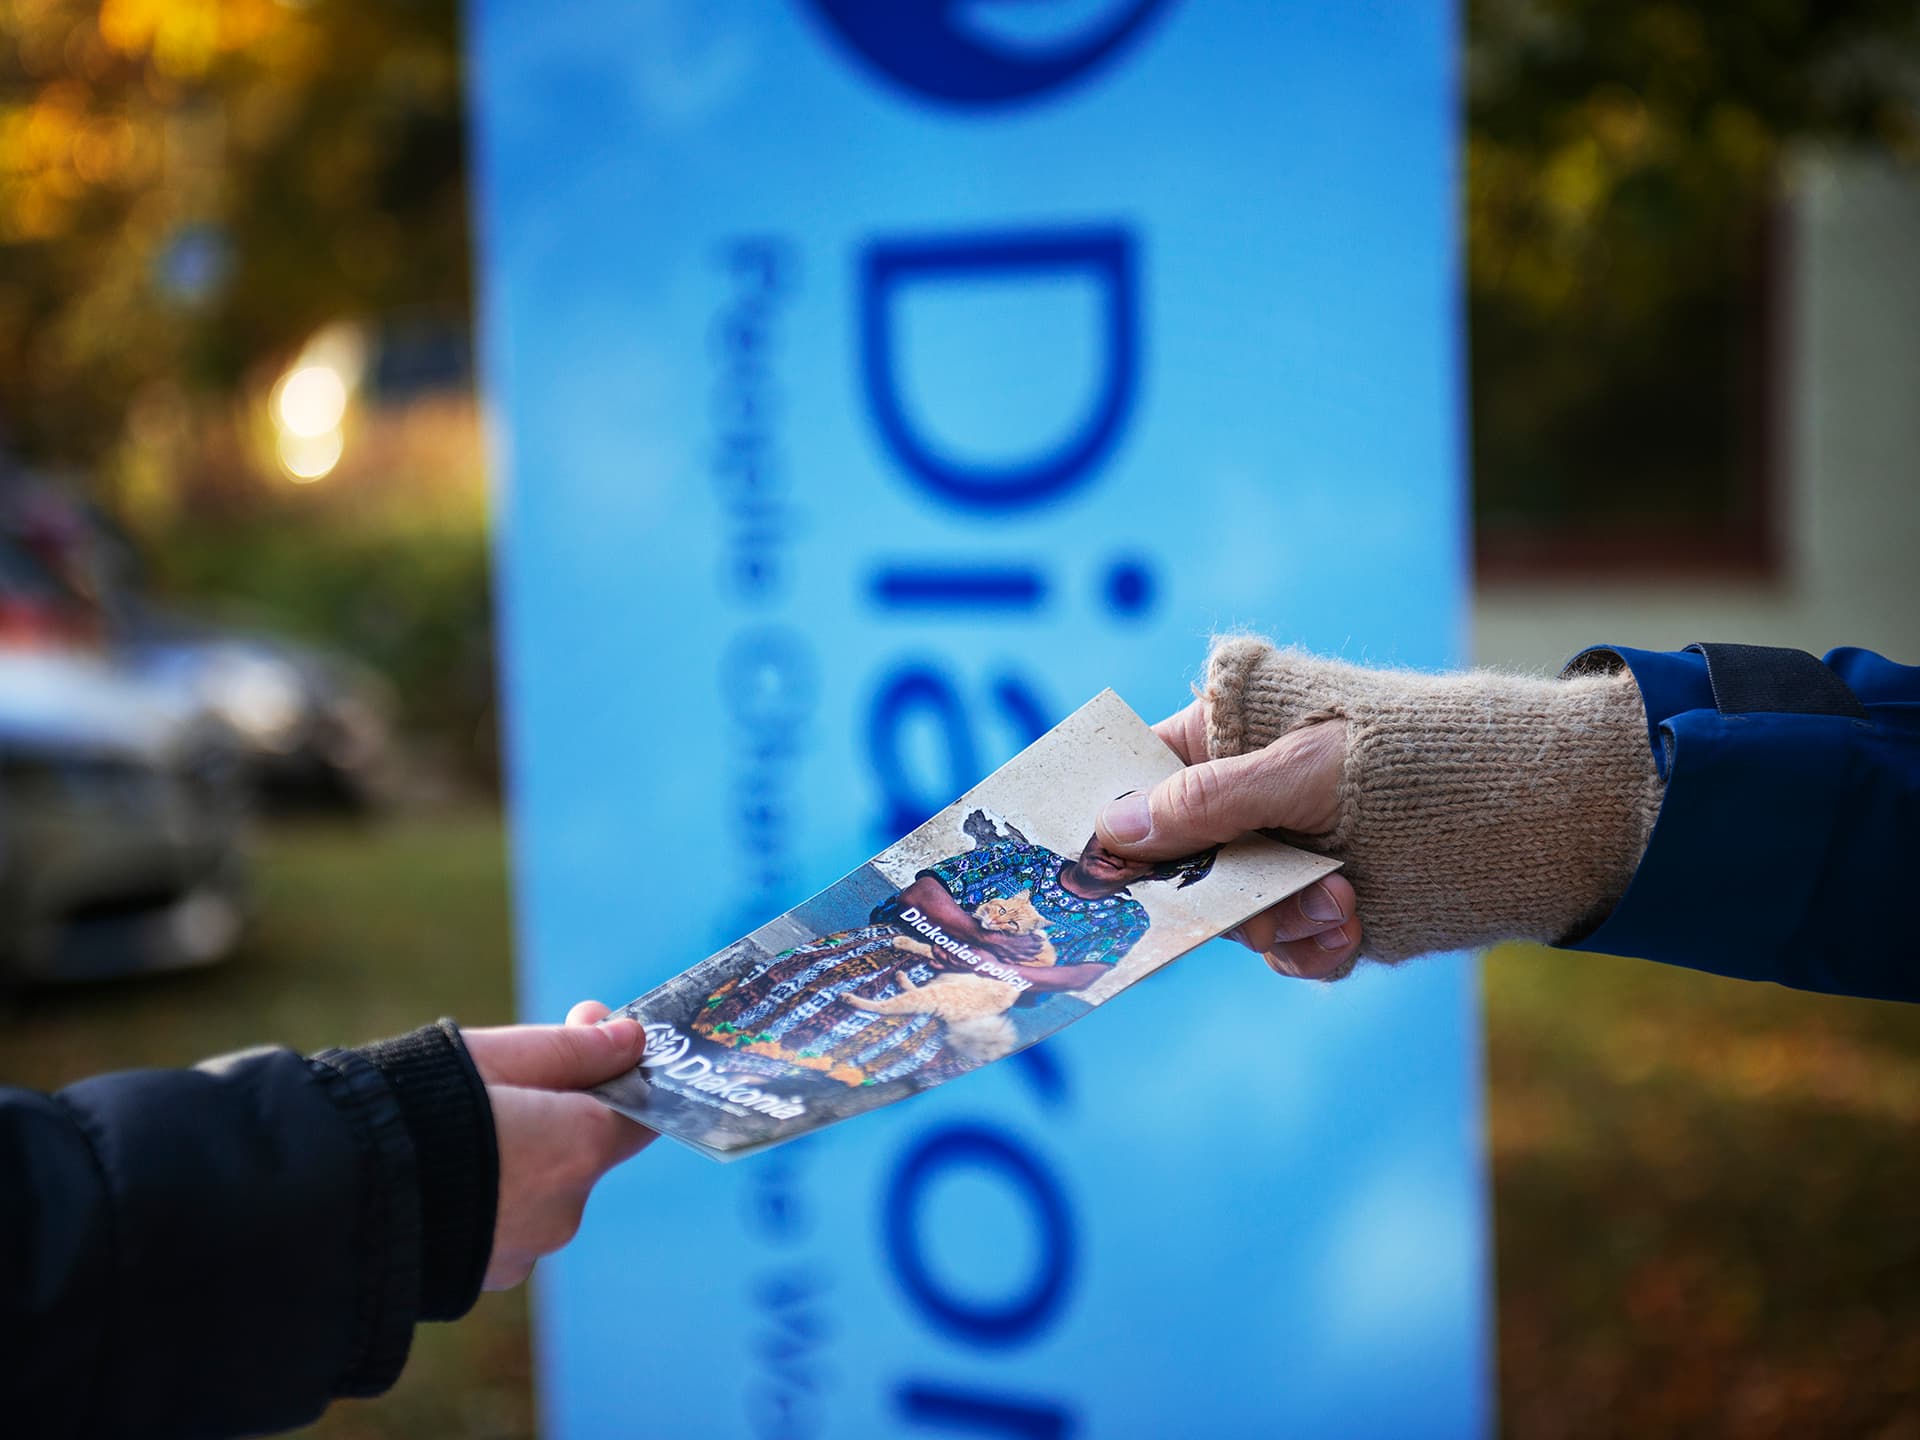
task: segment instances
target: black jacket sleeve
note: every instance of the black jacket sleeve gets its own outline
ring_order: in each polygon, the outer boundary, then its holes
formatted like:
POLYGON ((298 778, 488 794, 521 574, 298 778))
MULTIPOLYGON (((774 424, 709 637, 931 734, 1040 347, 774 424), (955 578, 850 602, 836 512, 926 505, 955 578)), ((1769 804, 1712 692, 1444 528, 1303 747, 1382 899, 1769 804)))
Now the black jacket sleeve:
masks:
POLYGON ((87 1080, 51 1096, 0 1088, 0 1414, 22 1434, 41 1436, 227 1436, 282 1429, 313 1419, 335 1396, 378 1394, 400 1373, 416 1318, 453 1318, 475 1299, 490 1245, 498 1179, 490 1111, 454 1026, 444 1023, 393 1043, 305 1058, 284 1050, 250 1051, 187 1070, 133 1072, 87 1080))

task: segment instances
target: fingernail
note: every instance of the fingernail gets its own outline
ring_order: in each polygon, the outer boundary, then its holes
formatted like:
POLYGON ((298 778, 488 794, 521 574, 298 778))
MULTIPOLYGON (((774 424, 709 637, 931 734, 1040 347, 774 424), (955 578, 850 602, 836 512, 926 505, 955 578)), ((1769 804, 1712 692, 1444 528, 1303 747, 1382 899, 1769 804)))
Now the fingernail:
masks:
POLYGON ((1300 910, 1310 921, 1331 923, 1343 921, 1346 917, 1341 907, 1323 883, 1316 883, 1300 896, 1300 910))
POLYGON ((1335 951, 1343 949, 1349 943, 1343 925, 1314 935, 1315 942, 1322 950, 1335 951))
POLYGON ((1121 843, 1134 843, 1144 840, 1151 831, 1151 815, 1148 797, 1145 793, 1136 792, 1119 798, 1109 803, 1101 813, 1100 825, 1112 839, 1121 843))
POLYGON ((1288 978, 1301 978, 1300 973, 1290 960, 1277 952, 1270 952, 1263 956, 1268 966, 1275 974, 1288 978))

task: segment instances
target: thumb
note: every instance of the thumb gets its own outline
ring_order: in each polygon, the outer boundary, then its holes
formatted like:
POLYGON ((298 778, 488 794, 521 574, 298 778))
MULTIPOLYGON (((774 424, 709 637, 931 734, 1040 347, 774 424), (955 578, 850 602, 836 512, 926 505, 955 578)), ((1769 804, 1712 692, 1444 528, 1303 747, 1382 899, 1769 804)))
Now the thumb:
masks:
POLYGON ((1097 822, 1098 837, 1109 849, 1134 859, 1153 860, 1182 857, 1259 829, 1280 829, 1309 835, 1332 829, 1345 746, 1345 725, 1335 722, 1315 725, 1286 734, 1259 751, 1188 766, 1146 792, 1122 797, 1106 805, 1097 822))
POLYGON ((639 1063, 646 1045, 643 1027, 635 1020, 623 1018, 596 1025, 519 1025, 463 1032, 468 1049, 484 1082, 550 1090, 586 1089, 626 1072, 639 1063))

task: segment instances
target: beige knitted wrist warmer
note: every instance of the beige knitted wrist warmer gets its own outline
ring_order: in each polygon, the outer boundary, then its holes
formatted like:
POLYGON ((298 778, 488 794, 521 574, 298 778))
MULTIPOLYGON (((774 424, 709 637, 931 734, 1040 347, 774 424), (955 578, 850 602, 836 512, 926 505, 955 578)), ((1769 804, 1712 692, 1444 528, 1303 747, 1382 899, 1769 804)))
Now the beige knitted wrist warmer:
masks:
POLYGON ((1387 961, 1515 937, 1550 942, 1574 939, 1597 925, 1625 891, 1658 813, 1663 788, 1651 757, 1640 694, 1627 673, 1555 681, 1483 671, 1442 675, 1363 669, 1238 636, 1217 642, 1208 664, 1209 746, 1214 758, 1246 753, 1305 723, 1335 715, 1347 720, 1348 748, 1333 830, 1301 841, 1342 861, 1358 895, 1366 956, 1387 961))

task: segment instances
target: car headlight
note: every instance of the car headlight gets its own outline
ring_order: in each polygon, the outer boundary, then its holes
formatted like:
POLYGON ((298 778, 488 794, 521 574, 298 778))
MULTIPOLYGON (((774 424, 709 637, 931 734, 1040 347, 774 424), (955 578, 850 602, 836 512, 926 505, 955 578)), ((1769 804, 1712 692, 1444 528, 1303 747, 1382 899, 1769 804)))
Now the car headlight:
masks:
POLYGON ((210 670, 205 689, 206 701, 213 712, 248 742, 261 748, 278 751, 290 749, 296 741, 307 711, 304 688, 297 673, 286 663, 260 656, 229 655, 210 670))

